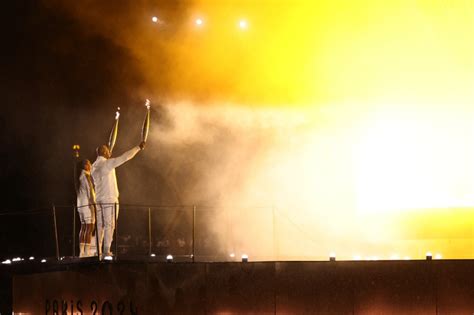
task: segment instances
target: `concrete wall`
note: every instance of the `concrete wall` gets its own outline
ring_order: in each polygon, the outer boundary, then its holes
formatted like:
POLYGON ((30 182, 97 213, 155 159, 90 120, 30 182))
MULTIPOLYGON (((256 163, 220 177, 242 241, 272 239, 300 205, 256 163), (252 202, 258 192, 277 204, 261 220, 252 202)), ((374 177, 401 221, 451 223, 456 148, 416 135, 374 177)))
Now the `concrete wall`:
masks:
POLYGON ((468 260, 453 261, 442 260, 436 261, 327 262, 269 262, 247 263, 136 263, 120 262, 70 265, 58 271, 13 276, 13 311, 35 314, 79 314, 92 314, 95 309, 98 314, 289 314, 474 314, 474 261, 468 260))

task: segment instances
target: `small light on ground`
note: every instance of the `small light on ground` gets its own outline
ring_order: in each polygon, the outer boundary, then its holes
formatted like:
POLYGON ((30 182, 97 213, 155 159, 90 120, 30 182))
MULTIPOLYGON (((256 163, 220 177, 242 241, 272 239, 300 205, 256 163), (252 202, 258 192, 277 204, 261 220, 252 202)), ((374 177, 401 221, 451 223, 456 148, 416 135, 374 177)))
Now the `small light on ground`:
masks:
POLYGON ((432 253, 431 252, 427 252, 426 255, 426 260, 432 260, 432 253))

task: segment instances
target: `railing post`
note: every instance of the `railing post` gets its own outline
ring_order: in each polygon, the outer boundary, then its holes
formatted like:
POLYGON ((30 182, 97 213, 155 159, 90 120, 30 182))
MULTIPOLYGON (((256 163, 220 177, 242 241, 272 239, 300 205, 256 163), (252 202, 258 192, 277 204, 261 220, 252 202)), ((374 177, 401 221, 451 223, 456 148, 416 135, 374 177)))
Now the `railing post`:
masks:
POLYGON ((152 239, 151 222, 151 210, 152 209, 148 208, 148 231, 149 249, 149 256, 151 256, 152 252, 152 239))
POLYGON ((117 261, 118 257, 118 224, 117 207, 117 203, 114 203, 114 211, 115 229, 115 258, 117 261))
POLYGON ((73 203, 73 208, 72 206, 73 212, 73 224, 72 235, 73 233, 72 242, 72 257, 75 258, 75 244, 76 226, 76 214, 75 216, 76 211, 76 207, 73 203))
MULTIPOLYGON (((103 210, 102 208, 102 204, 96 204, 95 207, 95 233, 96 247, 96 251, 97 257, 100 261, 100 256, 99 241, 98 222, 97 217, 98 219, 98 207, 101 207, 101 215, 103 210)), ((102 219, 102 224, 104 224, 103 220, 102 219)))
POLYGON ((196 211, 196 207, 194 204, 193 208, 192 223, 192 261, 194 264, 195 260, 195 227, 196 211))
POLYGON ((55 236, 56 253, 56 257, 58 261, 60 258, 59 248, 58 235, 57 227, 56 212, 55 205, 53 204, 52 206, 53 220, 55 236))

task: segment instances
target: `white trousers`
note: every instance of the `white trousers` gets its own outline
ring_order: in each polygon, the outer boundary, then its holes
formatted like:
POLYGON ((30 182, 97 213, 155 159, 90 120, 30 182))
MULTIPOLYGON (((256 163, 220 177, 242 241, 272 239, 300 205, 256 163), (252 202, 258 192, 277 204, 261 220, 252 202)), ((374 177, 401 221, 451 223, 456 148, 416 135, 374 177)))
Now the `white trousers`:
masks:
POLYGON ((115 220, 118 219, 119 207, 118 203, 103 203, 97 202, 97 235, 99 238, 99 254, 107 255, 111 254, 111 246, 113 239, 115 227, 115 220), (115 219, 114 218, 114 212, 115 214, 115 219), (103 246, 103 251, 101 250, 103 246))

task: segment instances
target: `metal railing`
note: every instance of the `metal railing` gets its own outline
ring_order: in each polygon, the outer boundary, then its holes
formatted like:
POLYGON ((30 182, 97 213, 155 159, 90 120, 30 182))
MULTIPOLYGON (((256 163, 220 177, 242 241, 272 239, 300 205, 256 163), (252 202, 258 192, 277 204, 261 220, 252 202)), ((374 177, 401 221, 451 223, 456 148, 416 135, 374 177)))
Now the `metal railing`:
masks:
MULTIPOLYGON (((115 259, 142 259, 147 258, 164 259, 168 255, 173 255, 175 260, 190 261, 223 261, 234 260, 235 243, 238 242, 238 236, 234 235, 234 224, 232 214, 240 212, 228 207, 185 205, 141 205, 119 204, 119 215, 114 215, 115 221, 115 228, 112 246, 115 259), (218 236, 214 230, 215 225, 221 225, 218 236)), ((80 222, 76 205, 52 205, 48 208, 42 208, 21 212, 8 212, 0 213, 0 225, 4 224, 12 226, 10 230, 5 232, 10 245, 7 251, 0 253, 3 257, 22 256, 27 257, 32 256, 53 258, 59 260, 78 257, 80 222)), ((252 209, 266 209, 271 216, 272 207, 255 207, 252 209)), ((277 249, 275 242, 275 233, 273 233, 273 251, 277 249)), ((117 209, 117 204, 106 204, 114 206, 114 213, 117 209)), ((267 222, 271 225, 276 221, 271 219, 267 222)), ((96 217, 95 224, 98 231, 98 221, 96 217)), ((237 251, 235 259, 241 259, 237 251)), ((97 247, 99 238, 95 237, 97 247)), ((275 256, 275 251, 268 256, 275 256)))

